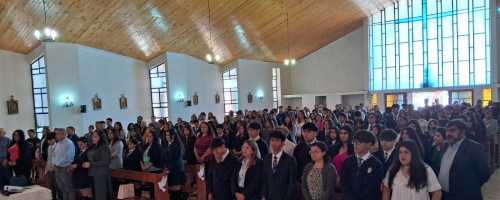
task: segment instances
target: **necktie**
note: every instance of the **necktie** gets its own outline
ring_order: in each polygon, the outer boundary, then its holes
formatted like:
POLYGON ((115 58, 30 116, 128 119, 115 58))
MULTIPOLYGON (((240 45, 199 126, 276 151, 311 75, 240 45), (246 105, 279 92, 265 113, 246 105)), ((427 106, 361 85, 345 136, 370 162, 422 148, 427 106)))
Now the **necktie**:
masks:
POLYGON ((384 156, 384 160, 387 161, 388 157, 388 152, 385 152, 384 156))
POLYGON ((277 160, 277 156, 274 156, 274 159, 272 165, 273 165, 272 167, 273 175, 275 172, 277 167, 278 161, 277 160))
POLYGON ((357 161, 359 161, 357 163, 359 168, 361 166, 364 160, 360 157, 359 156, 357 161))

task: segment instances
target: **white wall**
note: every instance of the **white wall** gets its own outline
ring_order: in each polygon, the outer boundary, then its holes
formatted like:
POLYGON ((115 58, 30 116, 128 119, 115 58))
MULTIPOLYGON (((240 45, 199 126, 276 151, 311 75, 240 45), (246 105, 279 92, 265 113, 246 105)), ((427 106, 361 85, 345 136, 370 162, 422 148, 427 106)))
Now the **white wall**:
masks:
POLYGON ((296 65, 291 67, 291 81, 286 84, 290 84, 292 89, 292 94, 314 94, 357 91, 368 90, 368 59, 367 50, 368 38, 366 21, 364 26, 305 57, 297 61, 296 65))
POLYGON ((149 78, 149 72, 145 62, 109 52, 80 45, 78 46, 79 84, 81 88, 80 96, 80 100, 76 105, 77 113, 83 117, 83 128, 86 132, 88 126, 94 124, 95 121, 104 121, 108 117, 112 118, 114 122, 120 121, 124 127, 131 122, 136 122, 136 117, 139 115, 143 116, 145 121, 149 121, 152 114, 149 78), (93 110, 92 103, 92 99, 96 93, 101 98, 102 106, 102 110, 93 110), (121 93, 127 98, 128 108, 124 109, 120 109, 119 104, 119 100, 121 93), (79 114, 80 109, 79 105, 87 105, 87 112, 79 114))
POLYGON ((274 63, 258 61, 239 59, 238 70, 239 108, 243 110, 243 109, 254 110, 261 110, 265 108, 271 109, 273 106, 272 74, 272 67, 280 67, 281 63, 274 63), (254 99, 252 103, 248 103, 248 95, 250 91, 254 99), (259 92, 263 94, 263 99, 259 99, 258 96, 259 92))
POLYGON ((218 66, 209 64, 205 62, 184 54, 167 52, 166 54, 168 83, 169 99, 169 109, 170 119, 174 121, 180 116, 184 120, 189 121, 192 114, 196 114, 212 112, 219 122, 223 120, 224 110, 222 87, 222 74, 221 74, 218 66), (217 104, 215 102, 215 96, 217 91, 221 97, 221 103, 217 104), (198 96, 198 105, 194 105, 192 101, 195 93, 196 92, 198 96), (178 95, 184 96, 184 102, 178 102, 178 95), (191 106, 185 106, 188 99, 192 102, 191 106))
POLYGON ((66 97, 73 99, 74 106, 82 103, 79 69, 78 56, 78 46, 73 44, 59 43, 49 43, 45 45, 45 55, 47 79, 48 96, 49 106, 49 116, 51 128, 64 128, 68 126, 74 126, 78 133, 84 130, 83 129, 82 116, 79 111, 79 107, 75 106, 67 108, 63 107, 66 97))
MULTIPOLYGON (((96 121, 102 121, 111 116, 115 122, 120 120, 125 127, 130 122, 135 122, 136 116, 143 115, 147 120, 151 114, 151 104, 149 88, 149 74, 145 62, 120 55, 76 44, 58 43, 49 43, 41 45, 27 56, 27 61, 31 62, 42 55, 45 55, 47 70, 47 76, 49 108, 51 124, 51 128, 74 126, 78 135, 84 134, 87 130, 88 125, 92 125, 96 121), (92 99, 97 92, 102 101, 102 110, 93 111, 92 106, 92 99), (128 109, 119 109, 119 102, 120 94, 124 94, 128 101, 128 109), (74 106, 69 108, 62 107, 66 96, 72 98, 74 106), (80 105, 87 105, 87 113, 80 113, 80 105)), ((30 105, 32 110, 31 84, 29 85, 30 105)), ((32 111, 28 119, 34 119, 32 111)), ((28 80, 30 74, 28 70, 28 80)))
POLYGON ((5 128, 8 137, 11 137, 12 132, 17 129, 21 129, 26 132, 29 129, 34 129, 35 127, 31 78, 30 63, 27 59, 26 55, 16 53, 2 50, 0 50, 0 127, 5 128), (19 114, 8 115, 6 103, 10 99, 10 95, 14 95, 14 99, 18 100, 19 114))

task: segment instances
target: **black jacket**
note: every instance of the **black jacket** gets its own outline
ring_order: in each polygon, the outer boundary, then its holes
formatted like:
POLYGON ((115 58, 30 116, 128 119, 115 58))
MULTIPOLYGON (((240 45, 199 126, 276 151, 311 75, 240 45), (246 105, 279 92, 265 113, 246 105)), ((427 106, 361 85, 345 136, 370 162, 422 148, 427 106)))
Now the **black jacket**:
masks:
POLYGON ((294 150, 293 155, 295 157, 297 164, 297 173, 296 177, 299 183, 301 180, 302 175, 305 165, 306 165, 312 161, 311 157, 309 153, 310 149, 310 146, 304 141, 303 141, 296 146, 294 150))
POLYGON ((394 160, 396 152, 396 148, 395 148, 387 160, 386 162, 384 159, 384 151, 385 150, 381 149, 373 153, 373 157, 374 155, 382 164, 384 168, 383 173, 384 178, 385 176, 387 171, 389 167, 390 167, 394 160))
POLYGON ((196 136, 192 135, 187 137, 183 134, 181 135, 179 135, 179 137, 183 144, 185 148, 185 152, 183 156, 183 160, 186 160, 188 165, 196 165, 198 162, 194 153, 194 145, 196 140, 196 136))
POLYGON ((236 162, 236 163, 231 180, 231 189, 233 194, 239 192, 243 194, 247 200, 261 200, 261 188, 262 180, 263 166, 263 162, 261 159, 257 159, 255 165, 252 166, 246 171, 244 183, 244 187, 241 192, 239 189, 238 182, 239 172, 242 166, 242 162, 236 162))
POLYGON ((296 167, 297 165, 295 157, 291 156, 284 152, 283 151, 280 158, 274 175, 272 169, 273 158, 274 154, 270 153, 264 156, 263 167, 263 175, 262 192, 262 196, 266 198, 266 200, 287 200, 291 199, 297 183, 296 179, 297 171, 296 167))
MULTIPOLYGON (((469 139, 465 138, 461 144, 453 160, 449 173, 449 194, 450 198, 455 200, 482 199, 481 190, 481 186, 488 181, 491 175, 490 172, 486 153, 483 147, 479 144, 469 139)), ((444 154, 449 146, 450 145, 446 142, 442 148, 440 153, 444 154)), ((439 177, 439 173, 435 175, 439 177)))
POLYGON ((234 194, 232 193, 231 186, 230 181, 231 183, 231 178, 233 174, 235 166, 237 162, 237 158, 229 152, 225 159, 221 163, 217 163, 216 159, 212 159, 210 162, 210 166, 207 178, 207 194, 213 194, 214 199, 219 200, 234 200, 234 194))
POLYGON ((183 162, 184 148, 181 142, 179 141, 174 141, 173 143, 169 145, 167 144, 165 149, 162 154, 161 165, 161 169, 167 168, 171 173, 184 173, 185 171, 183 162))
POLYGON ((383 178, 383 166, 381 162, 374 156, 372 156, 368 159, 358 168, 357 161, 357 155, 352 155, 347 157, 343 163, 340 178, 340 183, 342 191, 346 200, 379 200, 379 195, 380 189, 383 178))
POLYGON ((127 170, 138 171, 142 171, 141 164, 140 166, 140 161, 142 161, 143 155, 143 153, 137 148, 135 148, 133 152, 129 155, 129 153, 127 150, 125 157, 123 161, 123 169, 127 170))
POLYGON ((262 158, 267 154, 268 154, 269 149, 268 144, 263 140, 265 139, 259 138, 256 142, 258 146, 261 157, 262 158))
MULTIPOLYGON (((18 144, 19 150, 19 157, 16 161, 16 165, 11 167, 13 168, 11 169, 18 170, 16 169, 23 170, 28 170, 32 168, 33 164, 32 165, 31 151, 30 147, 28 143, 29 142, 23 141, 25 142, 21 142, 18 144)), ((9 162, 13 160, 10 159, 10 154, 11 153, 7 152, 7 158, 9 162)))

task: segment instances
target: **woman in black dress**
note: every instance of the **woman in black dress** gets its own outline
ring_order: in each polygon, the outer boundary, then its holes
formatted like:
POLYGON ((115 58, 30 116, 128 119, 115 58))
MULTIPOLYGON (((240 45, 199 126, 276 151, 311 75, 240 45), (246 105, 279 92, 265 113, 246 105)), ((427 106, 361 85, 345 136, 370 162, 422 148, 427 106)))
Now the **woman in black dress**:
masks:
POLYGON ((162 169, 168 173, 168 186, 170 198, 173 200, 181 199, 185 199, 181 190, 181 185, 184 185, 186 182, 186 178, 184 166, 182 158, 184 154, 184 147, 173 128, 171 128, 166 131, 165 135, 167 143, 166 147, 162 155, 162 169))
POLYGON ((31 174, 32 163, 31 152, 29 144, 25 139, 24 131, 20 130, 16 130, 12 135, 12 140, 10 144, 8 149, 7 156, 8 164, 17 176, 23 175, 29 184, 30 172, 31 174))
MULTIPOLYGON (((127 144, 127 151, 125 152, 125 156, 123 162, 123 169, 126 170, 138 171, 142 171, 141 167, 141 163, 143 154, 140 148, 139 143, 137 139, 130 139, 127 144)), ((142 192, 140 188, 141 188, 141 186, 140 182, 135 181, 131 181, 129 182, 134 184, 135 197, 136 196, 141 196, 142 192)))
POLYGON ((70 168, 74 173, 74 182, 75 188, 79 190, 83 199, 84 200, 88 200, 92 199, 92 193, 90 187, 90 178, 88 175, 88 170, 87 168, 83 168, 83 163, 88 162, 87 152, 88 142, 87 138, 85 137, 80 137, 78 140, 78 144, 80 151, 75 154, 74 160, 70 168))
POLYGON ((182 130, 182 134, 180 134, 180 140, 183 144, 185 148, 185 153, 183 156, 183 160, 184 164, 194 165, 198 164, 198 162, 194 154, 194 145, 196 140, 196 136, 194 134, 190 125, 186 124, 181 130, 182 130))

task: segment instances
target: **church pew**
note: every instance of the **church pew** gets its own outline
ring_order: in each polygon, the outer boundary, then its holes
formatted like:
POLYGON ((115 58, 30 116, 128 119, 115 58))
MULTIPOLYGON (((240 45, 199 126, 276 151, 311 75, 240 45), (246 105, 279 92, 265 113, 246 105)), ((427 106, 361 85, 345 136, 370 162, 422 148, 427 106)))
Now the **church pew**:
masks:
POLYGON ((111 169, 111 177, 136 181, 152 183, 154 184, 154 188, 155 198, 158 199, 169 199, 168 188, 167 174, 165 173, 157 174, 145 172, 141 172, 128 170, 118 169, 111 169))
MULTIPOLYGON (((205 166, 202 162, 202 164, 194 165, 185 165, 185 172, 188 180, 193 179, 194 177, 196 186, 195 192, 197 197, 197 200, 207 200, 206 181, 207 174, 205 174, 205 166), (201 168, 203 172, 203 174, 200 174, 200 173, 201 168)), ((190 190, 190 184, 186 184, 186 186, 185 190, 190 190)))

